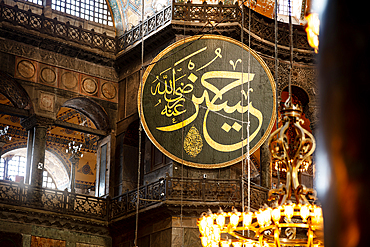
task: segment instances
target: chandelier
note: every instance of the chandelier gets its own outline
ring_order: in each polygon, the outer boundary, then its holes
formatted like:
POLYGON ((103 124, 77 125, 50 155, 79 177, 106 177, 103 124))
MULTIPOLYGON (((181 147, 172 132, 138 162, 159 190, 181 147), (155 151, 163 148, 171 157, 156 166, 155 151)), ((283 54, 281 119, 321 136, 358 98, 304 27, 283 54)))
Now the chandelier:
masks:
POLYGON ((302 127, 302 108, 298 105, 294 105, 289 98, 280 110, 281 115, 279 128, 272 133, 269 140, 269 148, 272 158, 272 164, 281 163, 286 169, 286 184, 282 184, 276 189, 271 189, 268 194, 268 200, 272 202, 270 207, 266 205, 257 211, 239 212, 234 208, 228 214, 221 209, 216 214, 209 211, 203 214, 198 220, 198 225, 201 235, 201 242, 203 247, 244 247, 251 246, 256 247, 279 246, 303 246, 314 247, 323 246, 323 219, 321 206, 315 204, 316 196, 316 191, 299 183, 298 173, 302 165, 312 164, 311 156, 316 146, 313 135, 302 127))

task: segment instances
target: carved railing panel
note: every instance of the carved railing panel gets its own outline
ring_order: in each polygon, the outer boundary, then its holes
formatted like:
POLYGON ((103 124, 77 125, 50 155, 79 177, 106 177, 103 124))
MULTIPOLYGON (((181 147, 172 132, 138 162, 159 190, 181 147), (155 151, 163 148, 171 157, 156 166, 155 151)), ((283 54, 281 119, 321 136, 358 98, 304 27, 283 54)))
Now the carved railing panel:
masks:
POLYGON ((34 14, 29 9, 28 11, 20 9, 16 6, 12 7, 7 5, 2 1, 0 3, 0 22, 4 21, 12 23, 13 25, 17 25, 22 26, 28 29, 37 31, 51 35, 55 37, 61 38, 66 40, 70 40, 75 42, 109 52, 116 52, 116 37, 110 37, 104 34, 100 34, 96 33, 92 30, 86 30, 81 27, 72 26, 69 22, 61 22, 56 19, 52 19, 48 18, 43 15, 34 14))
MULTIPOLYGON (((196 201, 201 202, 221 202, 235 205, 241 203, 241 180, 204 179, 167 177, 166 179, 161 179, 153 183, 139 187, 139 193, 135 190, 129 191, 112 199, 71 193, 67 191, 63 191, 34 187, 20 183, 8 181, 0 181, 0 203, 22 206, 67 214, 100 219, 116 218, 135 211, 136 209, 137 198, 139 195, 139 208, 141 209, 166 201, 177 201, 182 200, 184 204, 190 204, 196 201)), ((255 185, 251 185, 251 206, 256 209, 267 202, 267 189, 255 185)), ((245 185, 245 200, 247 200, 247 188, 245 185)))
POLYGON ((21 185, 20 187, 18 183, 4 182, 0 181, 0 202, 2 203, 19 205, 21 203, 22 197, 22 190, 21 185))
POLYGON ((76 214, 81 215, 101 218, 105 218, 107 214, 107 200, 104 198, 90 196, 84 195, 79 194, 69 193, 68 198, 67 208, 66 211, 72 214, 76 214))
MULTIPOLYGON (((255 185, 254 184, 250 186, 250 197, 251 207, 255 209, 259 209, 260 207, 266 203, 267 205, 268 197, 268 189, 257 185, 255 185)), ((244 201, 247 202, 248 200, 248 186, 245 182, 244 187, 244 201)))
MULTIPOLYGON (((142 186, 139 189, 139 209, 144 208, 149 206, 155 204, 162 202, 165 198, 166 192, 166 180, 162 179, 153 183, 142 186)), ((136 210, 137 198, 137 190, 133 190, 125 193, 112 199, 110 205, 110 217, 115 218, 136 210)))
MULTIPOLYGON (((85 30, 81 26, 77 27, 72 25, 68 22, 64 23, 54 19, 47 18, 42 15, 38 15, 31 12, 20 9, 16 6, 12 7, 7 5, 2 1, 0 4, 0 22, 4 21, 46 34, 85 45, 105 51, 115 53, 120 52, 136 42, 141 40, 144 32, 144 37, 149 35, 160 28, 164 26, 172 20, 183 20, 204 23, 211 21, 216 23, 237 22, 241 22, 241 9, 238 5, 210 4, 205 3, 201 4, 183 3, 174 2, 152 16, 148 18, 143 22, 127 31, 120 38, 110 37, 105 34, 96 33, 92 30, 85 30)), ((251 21, 251 31, 264 40, 275 43, 274 25, 273 21, 252 12, 251 21)), ((294 30, 294 48, 312 50, 309 46, 306 38, 306 34, 303 30, 294 30)), ((279 24, 278 31, 278 44, 285 46, 289 46, 289 32, 286 24, 279 24)), ((244 10, 245 16, 245 21, 244 26, 248 29, 249 12, 244 10)))
POLYGON ((163 26, 167 23, 171 21, 172 6, 168 6, 163 9, 147 19, 142 23, 136 26, 125 32, 122 36, 118 38, 117 45, 118 52, 124 50, 129 46, 142 39, 142 32, 146 36, 157 30, 163 26))
POLYGON ((168 184, 167 195, 166 193, 167 200, 178 200, 182 199, 184 201, 205 201, 212 202, 210 201, 233 202, 240 202, 241 195, 240 188, 240 180, 232 180, 210 179, 177 178, 169 178, 168 184))

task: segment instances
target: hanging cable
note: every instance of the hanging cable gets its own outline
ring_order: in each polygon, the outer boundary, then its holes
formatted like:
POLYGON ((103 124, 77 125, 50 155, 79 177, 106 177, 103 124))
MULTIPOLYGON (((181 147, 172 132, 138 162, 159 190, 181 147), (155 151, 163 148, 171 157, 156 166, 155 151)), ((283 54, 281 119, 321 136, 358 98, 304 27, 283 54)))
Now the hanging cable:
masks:
MULTIPOLYGON (((182 152, 181 167, 181 185, 180 204, 180 224, 182 231, 182 247, 184 247, 184 236, 183 217, 183 198, 184 174, 184 148, 182 148, 182 152)), ((181 131, 182 139, 182 143, 184 143, 184 114, 182 114, 182 126, 181 131)), ((183 37, 184 47, 185 45, 185 21, 184 19, 183 31, 184 31, 183 37)), ((185 56, 185 50, 184 48, 183 52, 184 58, 185 56)), ((184 98, 184 94, 182 94, 182 98, 184 98)))
POLYGON ((291 5, 291 0, 288 0, 289 8, 289 28, 290 44, 289 42, 290 50, 290 61, 288 82, 289 96, 288 100, 290 99, 292 103, 292 96, 291 85, 291 81, 293 65, 293 35, 292 26, 291 5))
MULTIPOLYGON (((244 183, 245 169, 244 152, 244 148, 242 145, 241 152, 241 158, 242 156, 241 162, 242 170, 241 183, 242 203, 242 212, 246 211, 245 210, 245 204, 244 200, 245 196, 244 189, 244 183)), ((241 50, 242 61, 244 61, 244 55, 243 57, 244 51, 244 24, 245 20, 244 9, 244 2, 242 2, 241 9, 242 13, 241 30, 241 34, 242 52, 241 50)), ((241 105, 244 106, 243 92, 244 88, 244 87, 243 83, 241 85, 241 105)), ((241 139, 243 143, 244 140, 244 124, 242 124, 242 133, 241 139)), ((242 77, 242 82, 245 82, 244 81, 244 74, 243 76, 244 70, 244 66, 242 66, 242 73, 241 71, 242 77)), ((244 122, 244 114, 242 111, 241 116, 241 121, 244 122)))
MULTIPOLYGON (((275 13, 274 19, 275 25, 275 77, 276 89, 276 93, 275 98, 276 96, 276 103, 275 101, 276 107, 276 129, 278 129, 278 108, 279 110, 278 103, 278 45, 277 47, 278 39, 278 25, 277 21, 278 9, 278 2, 279 1, 275 0, 275 7, 274 11, 275 13)), ((278 162, 277 175, 278 179, 277 186, 281 185, 280 184, 280 165, 278 162)))
MULTIPOLYGON (((140 193, 140 180, 141 172, 140 174, 141 166, 141 149, 142 143, 141 145, 142 133, 141 116, 139 113, 139 126, 138 133, 139 131, 138 156, 138 161, 137 182, 137 192, 136 209, 135 230, 134 247, 138 247, 138 242, 137 244, 138 236, 138 218, 139 214, 140 196, 139 191, 140 193)), ((144 66, 143 68, 144 60, 144 8, 144 0, 142 0, 141 24, 141 59, 140 80, 140 91, 142 94, 143 84, 143 74, 144 66)))
MULTIPOLYGON (((247 97, 248 108, 247 121, 247 152, 248 172, 248 211, 251 211, 250 202, 251 198, 250 187, 250 138, 250 92, 249 94, 250 88, 250 80, 248 80, 247 97)), ((251 9, 250 0, 249 0, 248 21, 248 45, 249 49, 248 58, 248 75, 250 74, 251 54, 251 9)))

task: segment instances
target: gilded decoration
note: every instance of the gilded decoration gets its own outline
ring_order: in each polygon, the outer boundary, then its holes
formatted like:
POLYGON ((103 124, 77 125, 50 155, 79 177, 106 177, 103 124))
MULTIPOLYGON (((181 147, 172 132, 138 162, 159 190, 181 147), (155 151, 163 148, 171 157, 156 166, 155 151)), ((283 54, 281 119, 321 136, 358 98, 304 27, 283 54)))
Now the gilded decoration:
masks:
POLYGON ((202 151, 203 143, 202 138, 200 135, 198 130, 193 126, 189 131, 185 138, 184 143, 184 149, 189 156, 195 157, 202 151))
POLYGON ((250 153, 256 151, 264 141, 272 128, 275 117, 275 86, 271 73, 261 58, 253 51, 239 42, 230 38, 216 35, 193 36, 168 47, 155 58, 145 72, 143 79, 144 83, 142 88, 139 92, 138 101, 142 124, 148 136, 157 148, 172 159, 194 167, 211 168, 224 167, 240 161, 247 154, 248 140, 250 153), (250 128, 249 139, 247 137, 248 115, 250 116, 250 128), (250 72, 248 70, 248 56, 251 60, 250 72), (179 141, 184 145, 177 145, 179 141), (246 137, 241 140, 241 136, 246 137))

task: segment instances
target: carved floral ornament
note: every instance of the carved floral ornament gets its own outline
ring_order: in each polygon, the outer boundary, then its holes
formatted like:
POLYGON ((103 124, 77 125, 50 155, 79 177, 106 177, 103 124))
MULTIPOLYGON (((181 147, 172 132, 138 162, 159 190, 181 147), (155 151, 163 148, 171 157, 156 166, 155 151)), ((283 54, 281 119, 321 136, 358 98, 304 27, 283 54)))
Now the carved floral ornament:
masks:
POLYGON ((275 88, 272 76, 265 63, 257 54, 237 41, 227 37, 211 35, 189 37, 168 47, 155 58, 145 72, 143 79, 144 83, 138 97, 138 102, 142 123, 148 136, 156 147, 172 159, 194 167, 211 168, 223 167, 234 164, 242 159, 242 153, 246 156, 248 140, 252 154, 266 139, 275 120, 275 88), (249 111, 250 121, 250 135, 247 139, 247 117, 249 111), (250 70, 248 73, 247 60, 250 56, 251 63, 250 70))

